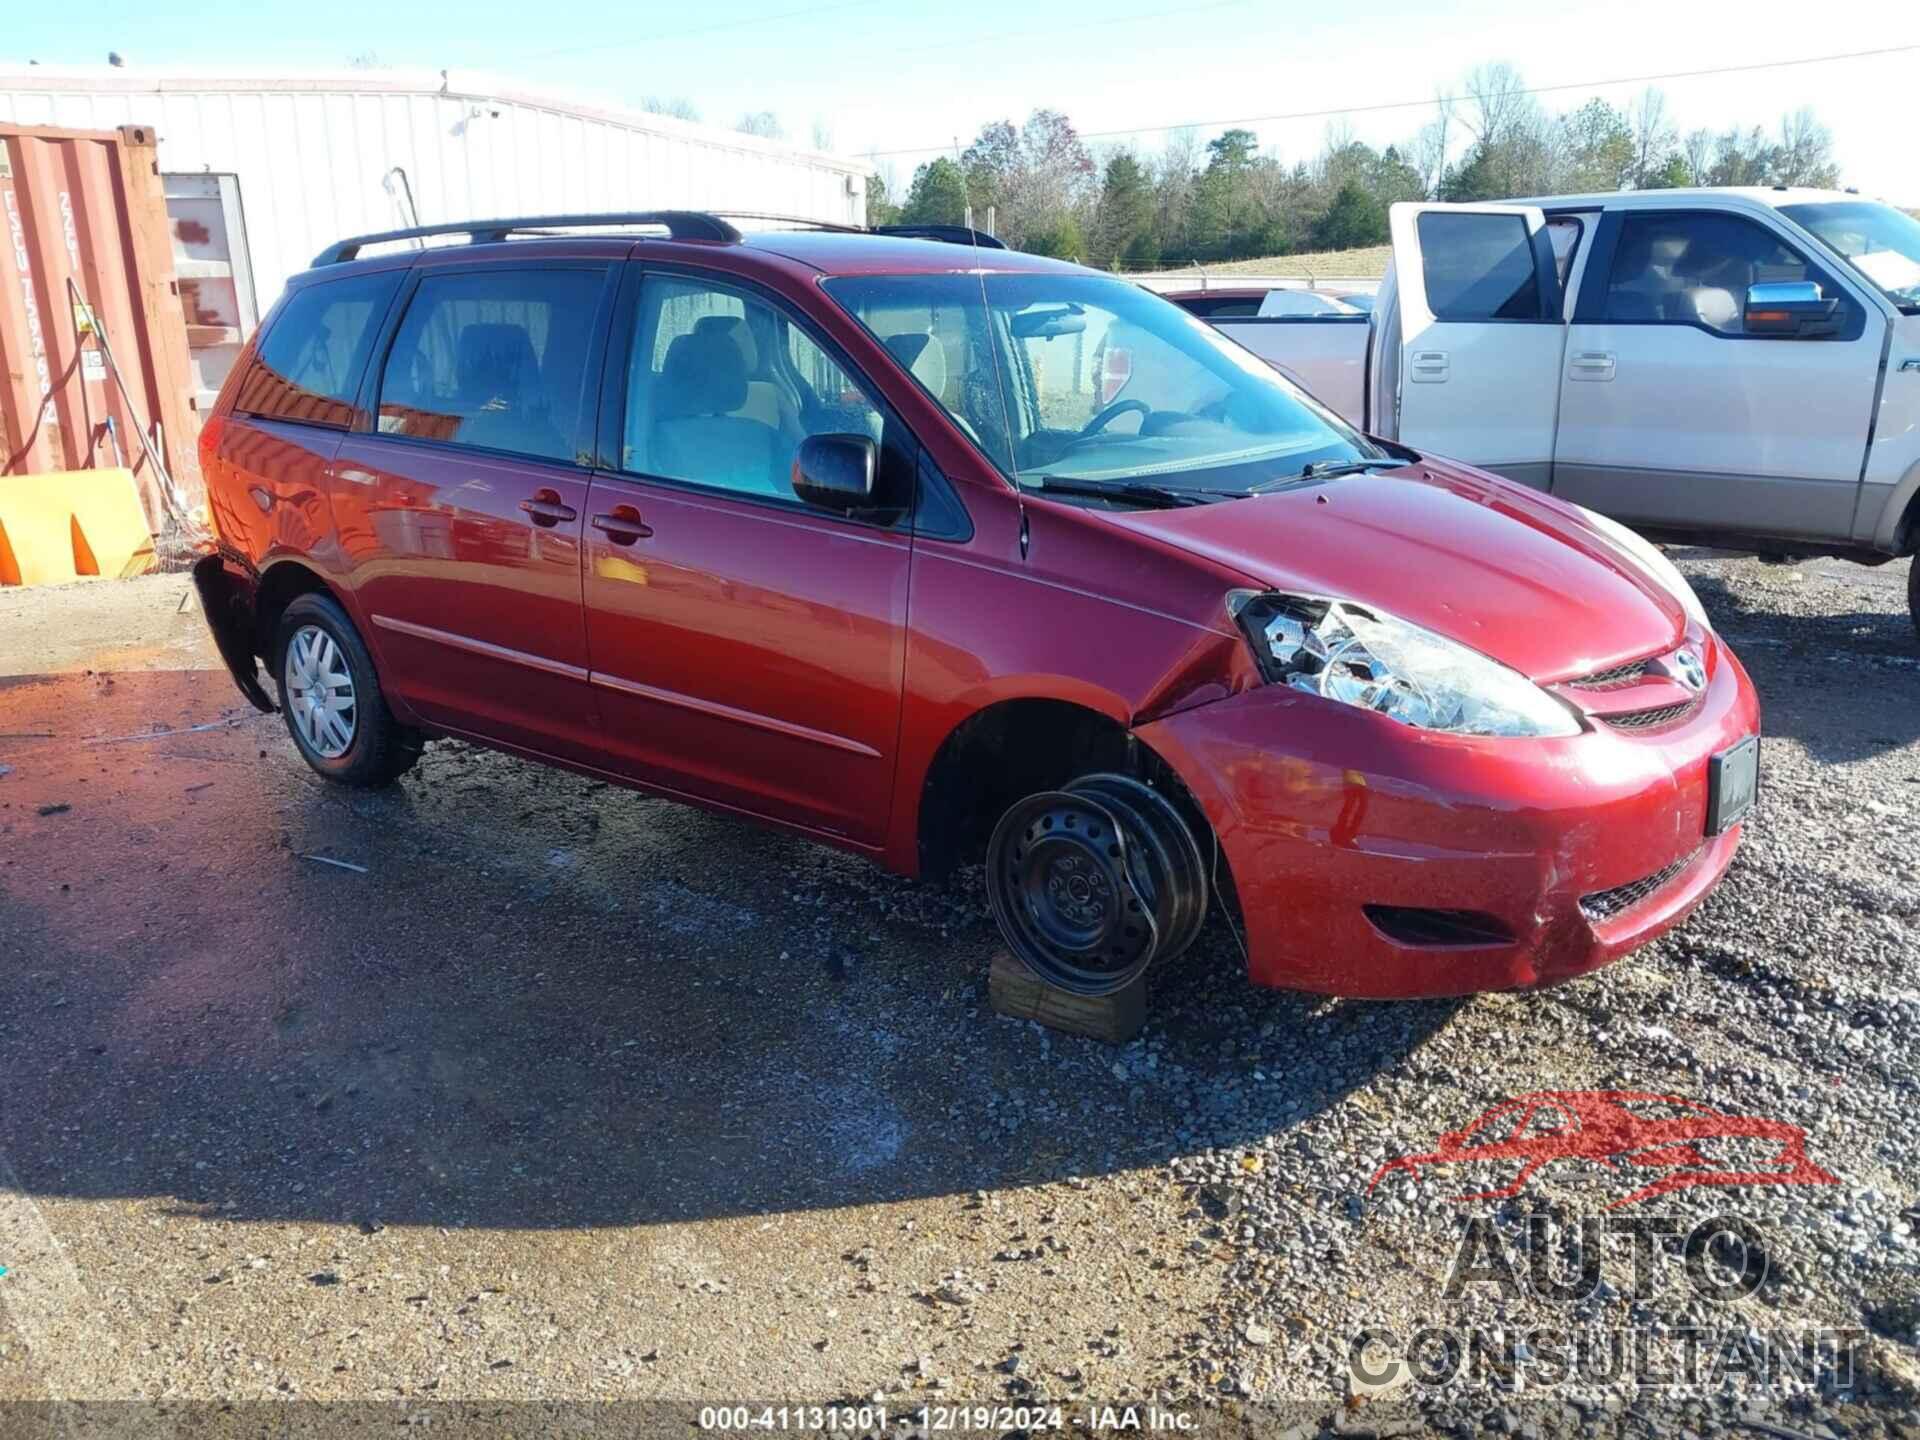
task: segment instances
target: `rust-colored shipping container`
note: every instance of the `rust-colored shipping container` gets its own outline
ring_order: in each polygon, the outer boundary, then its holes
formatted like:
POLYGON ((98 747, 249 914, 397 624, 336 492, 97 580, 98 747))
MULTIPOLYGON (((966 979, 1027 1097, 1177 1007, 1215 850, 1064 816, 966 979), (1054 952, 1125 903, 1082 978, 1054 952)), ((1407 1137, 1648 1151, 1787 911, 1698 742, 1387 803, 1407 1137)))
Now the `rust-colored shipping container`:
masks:
POLYGON ((153 130, 136 125, 102 132, 0 126, 0 414, 0 485, 8 475, 124 466, 132 470, 154 534, 177 534, 204 502, 196 454, 199 429, 184 317, 177 288, 169 223, 153 130))

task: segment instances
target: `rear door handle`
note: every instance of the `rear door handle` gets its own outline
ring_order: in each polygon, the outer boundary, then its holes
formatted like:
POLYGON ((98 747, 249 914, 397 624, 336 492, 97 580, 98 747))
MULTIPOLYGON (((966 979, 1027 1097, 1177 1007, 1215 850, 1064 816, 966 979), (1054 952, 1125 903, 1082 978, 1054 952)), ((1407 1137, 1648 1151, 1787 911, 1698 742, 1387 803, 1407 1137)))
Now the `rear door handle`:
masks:
POLYGON ((1450 358, 1447 352, 1435 350, 1420 350, 1412 352, 1410 359, 1410 378, 1416 383, 1443 383, 1450 377, 1450 358))
POLYGON ((535 525, 549 528, 558 524, 575 520, 578 512, 564 503, 556 490, 544 487, 532 497, 519 502, 519 508, 530 516, 535 525))
POLYGON ((630 545, 639 539, 652 536, 654 532, 642 519, 638 511, 632 505, 618 505, 610 512, 598 514, 591 517, 590 524, 608 537, 609 542, 616 545, 630 545))
POLYGON ((1569 378, 1573 380, 1590 381, 1611 381, 1615 376, 1616 358, 1613 352, 1575 352, 1569 363, 1569 378))

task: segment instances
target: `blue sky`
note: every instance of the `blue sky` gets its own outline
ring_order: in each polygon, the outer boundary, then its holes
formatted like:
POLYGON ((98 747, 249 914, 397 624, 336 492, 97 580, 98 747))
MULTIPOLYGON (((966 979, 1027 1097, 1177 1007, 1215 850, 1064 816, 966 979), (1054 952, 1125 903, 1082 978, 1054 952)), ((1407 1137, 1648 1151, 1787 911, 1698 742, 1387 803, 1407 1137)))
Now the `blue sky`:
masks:
MULTIPOLYGON (((1083 131, 1108 131, 1427 99, 1481 60, 1509 60, 1536 86, 1764 62, 1920 42, 1920 10, 1908 0, 1861 0, 1811 24, 1805 4, 1597 0, 1470 0, 1460 5, 1381 0, 1302 6, 1263 0, 1054 0, 973 0, 961 5, 875 0, 717 0, 705 5, 618 4, 608 0, 474 0, 457 6, 389 0, 330 0, 323 6, 254 0, 197 0, 191 19, 133 0, 93 0, 81 9, 19 5, 0 30, 0 58, 59 64, 99 62, 110 47, 138 66, 333 68, 369 52, 385 65, 483 69, 531 85, 628 103, 647 95, 687 97, 708 121, 732 126, 747 111, 776 111, 792 139, 808 143, 817 126, 843 154, 966 142, 983 122, 1049 106, 1066 111, 1083 131)), ((1920 53, 1661 82, 1679 126, 1776 125, 1783 111, 1810 104, 1833 130, 1846 181, 1903 204, 1920 205, 1920 171, 1910 101, 1920 53)), ((1256 125, 1264 145, 1292 161, 1320 148, 1327 118, 1256 125)), ((1380 145, 1409 135, 1432 114, 1423 106, 1351 115, 1356 136, 1380 145)), ((1595 92, 1623 105, 1642 87, 1632 84, 1542 97, 1551 108, 1570 108, 1595 92)), ((880 157, 902 184, 928 151, 880 157)), ((1145 132, 1139 142, 1156 148, 1164 136, 1145 132)))

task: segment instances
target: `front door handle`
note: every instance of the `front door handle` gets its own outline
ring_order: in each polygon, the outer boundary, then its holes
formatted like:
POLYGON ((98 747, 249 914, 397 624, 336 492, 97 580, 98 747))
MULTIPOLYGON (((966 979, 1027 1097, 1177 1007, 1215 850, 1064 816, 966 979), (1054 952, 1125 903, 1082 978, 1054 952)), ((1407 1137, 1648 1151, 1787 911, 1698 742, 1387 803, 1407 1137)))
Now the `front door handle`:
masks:
POLYGON ((642 519, 636 508, 630 505, 622 504, 614 507, 612 511, 591 516, 590 524, 607 536, 610 543, 623 546, 632 544, 638 539, 650 537, 654 532, 642 519))
POLYGON ((550 528, 563 522, 569 522, 577 519, 577 511, 565 504, 557 491, 550 488, 542 488, 533 497, 519 501, 519 508, 529 516, 535 525, 550 528))
POLYGON ((1614 352, 1589 351, 1575 353, 1569 363, 1569 379, 1584 381, 1610 381, 1615 377, 1616 359, 1614 352))
POLYGON ((1411 380, 1417 383, 1444 383, 1450 376, 1450 359, 1447 352, 1435 350, 1416 350, 1411 353, 1409 367, 1411 380))

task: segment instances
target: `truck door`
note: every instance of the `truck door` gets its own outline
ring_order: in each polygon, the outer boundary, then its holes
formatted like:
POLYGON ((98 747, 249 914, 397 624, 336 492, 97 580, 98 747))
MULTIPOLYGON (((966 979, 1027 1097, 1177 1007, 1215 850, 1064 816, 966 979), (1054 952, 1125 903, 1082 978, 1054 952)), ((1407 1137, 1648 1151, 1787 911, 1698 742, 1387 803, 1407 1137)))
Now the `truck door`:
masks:
POLYGON ((1580 287, 1569 338, 1553 493, 1629 522, 1663 529, 1844 539, 1850 534, 1885 341, 1885 326, 1850 289, 1762 217, 1692 205, 1608 212, 1598 229, 1580 287), (1778 285, 1812 286, 1833 312, 1812 326, 1787 331, 1748 311, 1750 290, 1778 285))
POLYGON ((1392 301, 1376 335, 1381 371, 1374 428, 1414 446, 1482 466, 1539 489, 1550 487, 1565 335, 1560 284, 1543 213, 1533 207, 1400 203, 1390 209, 1395 281, 1392 301))

